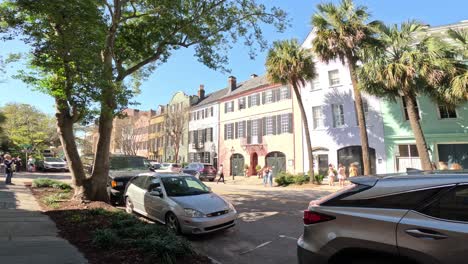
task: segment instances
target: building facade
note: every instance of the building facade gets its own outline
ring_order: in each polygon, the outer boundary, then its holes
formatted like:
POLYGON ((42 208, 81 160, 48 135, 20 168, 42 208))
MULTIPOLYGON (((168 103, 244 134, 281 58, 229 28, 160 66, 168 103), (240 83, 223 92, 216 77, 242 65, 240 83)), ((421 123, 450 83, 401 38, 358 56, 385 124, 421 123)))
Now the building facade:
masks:
POLYGON ((219 105, 218 100, 226 94, 227 89, 218 90, 205 96, 205 90, 203 85, 200 85, 198 93, 198 102, 191 106, 189 117, 189 149, 188 162, 196 162, 209 163, 217 167, 218 165, 219 119, 219 105))
POLYGON ((304 171, 302 149, 303 144, 301 134, 296 132, 301 130, 301 121, 297 101, 293 99, 290 87, 269 83, 266 76, 260 76, 252 75, 250 79, 237 85, 236 77, 229 77, 226 94, 219 101, 219 163, 223 165, 224 175, 255 175, 257 164, 261 167, 268 166, 272 167, 274 174, 284 171, 292 173, 300 173, 304 171))
POLYGON ((149 159, 158 161, 159 162, 165 162, 165 152, 166 146, 165 139, 164 126, 166 111, 167 106, 159 105, 156 111, 154 116, 152 116, 150 120, 149 137, 150 150, 149 151, 149 159))
MULTIPOLYGON (((304 104, 309 126, 311 141, 313 150, 314 168, 322 174, 326 172, 330 163, 336 167, 340 162, 348 168, 351 163, 356 163, 363 174, 362 161, 362 153, 360 135, 355 106, 353 89, 349 69, 338 60, 326 63, 315 58, 315 65, 317 76, 314 80, 309 81, 301 90, 302 99, 304 104)), ((386 157, 383 124, 381 113, 381 103, 378 98, 362 93, 370 151, 371 165, 371 173, 385 173, 385 163, 386 157)), ((308 49, 312 48, 312 41, 316 34, 312 31, 306 39, 302 46, 308 49)), ((304 167, 308 169, 308 152, 304 151, 304 167)))
MULTIPOLYGON (((417 99, 421 126, 428 146, 428 150, 432 161, 438 166, 438 162, 446 162, 449 166, 453 163, 459 163, 463 168, 468 169, 468 102, 455 108, 438 104, 425 96, 419 96, 417 99)), ((409 123, 406 112, 405 103, 401 98, 394 102, 388 101, 382 101, 382 111, 385 133, 385 141, 387 156, 387 172, 399 172, 404 171, 408 168, 415 168, 420 169, 421 165, 415 143, 414 135, 409 123)), ((462 21, 462 22, 454 24, 435 27, 428 29, 428 34, 432 34, 445 37, 447 29, 457 29, 468 28, 468 21, 462 21)))

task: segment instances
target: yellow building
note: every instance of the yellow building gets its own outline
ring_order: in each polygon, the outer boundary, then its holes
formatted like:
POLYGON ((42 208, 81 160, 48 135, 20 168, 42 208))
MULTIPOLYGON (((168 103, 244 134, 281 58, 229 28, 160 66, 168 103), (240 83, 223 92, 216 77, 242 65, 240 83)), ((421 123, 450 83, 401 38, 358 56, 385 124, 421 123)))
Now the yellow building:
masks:
POLYGON ((158 161, 159 162, 165 162, 165 157, 166 143, 164 135, 164 129, 163 129, 166 113, 166 106, 159 105, 155 115, 151 117, 150 121, 149 134, 149 159, 158 161))
POLYGON ((272 167, 274 175, 282 171, 293 173, 304 173, 303 162, 303 145, 301 119, 297 101, 293 95, 290 87, 277 84, 270 84, 265 76, 252 75, 250 79, 238 85, 235 77, 228 77, 228 92, 219 101, 219 117, 220 123, 219 132, 219 164, 223 164, 224 175, 244 175, 246 164, 249 168, 247 172, 250 176, 255 173, 258 164, 262 169, 265 165, 272 167))

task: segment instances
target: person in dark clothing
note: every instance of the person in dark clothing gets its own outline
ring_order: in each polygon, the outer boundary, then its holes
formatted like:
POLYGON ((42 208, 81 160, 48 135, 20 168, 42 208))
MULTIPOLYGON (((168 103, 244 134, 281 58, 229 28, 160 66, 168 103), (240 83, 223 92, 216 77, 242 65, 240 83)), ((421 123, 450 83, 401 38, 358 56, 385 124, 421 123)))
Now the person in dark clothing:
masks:
POLYGON ((5 158, 4 162, 6 178, 5 180, 5 184, 11 184, 11 179, 13 176, 13 172, 14 162, 11 158, 11 155, 7 154, 6 154, 4 158, 5 158))
POLYGON ((15 170, 16 172, 20 172, 22 164, 22 161, 20 156, 19 156, 14 160, 15 164, 15 170))

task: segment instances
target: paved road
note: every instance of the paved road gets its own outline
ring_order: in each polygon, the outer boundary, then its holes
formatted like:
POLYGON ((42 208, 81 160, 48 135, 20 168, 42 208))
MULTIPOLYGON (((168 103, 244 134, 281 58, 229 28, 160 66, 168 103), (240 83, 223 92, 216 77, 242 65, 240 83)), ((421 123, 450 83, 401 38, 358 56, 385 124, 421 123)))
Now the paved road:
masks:
POLYGON ((307 206, 310 201, 331 193, 327 191, 283 189, 277 188, 266 188, 255 186, 226 185, 213 183, 207 183, 215 192, 222 195, 234 204, 239 213, 239 219, 235 228, 218 233, 190 238, 197 249, 224 264, 243 264, 260 263, 264 264, 271 263, 291 264, 296 262, 296 239, 301 235, 303 227, 302 222, 302 212, 307 206))

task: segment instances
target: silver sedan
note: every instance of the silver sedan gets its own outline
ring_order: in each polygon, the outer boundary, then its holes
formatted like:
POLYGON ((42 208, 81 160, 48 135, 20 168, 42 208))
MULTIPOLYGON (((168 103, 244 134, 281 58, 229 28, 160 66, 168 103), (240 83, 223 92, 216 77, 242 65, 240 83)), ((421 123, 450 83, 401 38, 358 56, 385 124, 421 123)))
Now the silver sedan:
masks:
POLYGON ((237 213, 233 205, 221 197, 211 191, 210 188, 194 177, 189 175, 169 173, 165 174, 164 173, 146 173, 134 178, 128 184, 125 193, 126 212, 131 213, 135 212, 154 220, 163 223, 178 233, 191 234, 199 234, 212 232, 232 227, 235 225, 235 221, 237 217, 237 213))

